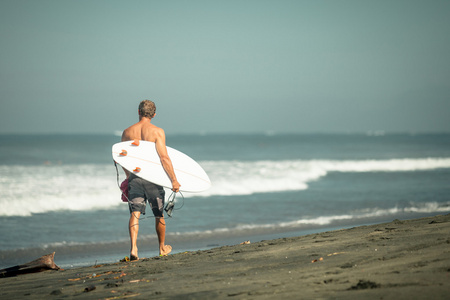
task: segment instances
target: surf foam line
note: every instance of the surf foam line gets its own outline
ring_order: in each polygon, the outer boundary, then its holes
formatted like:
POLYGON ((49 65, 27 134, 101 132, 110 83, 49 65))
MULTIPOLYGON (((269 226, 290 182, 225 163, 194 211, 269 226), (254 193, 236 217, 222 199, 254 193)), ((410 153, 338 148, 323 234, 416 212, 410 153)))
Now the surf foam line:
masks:
MULTIPOLYGON (((78 165, 25 166, 17 165, 0 165, 0 216, 30 216, 34 214, 56 211, 82 211, 115 209, 121 205, 121 192, 117 187, 115 168, 110 164, 82 164, 78 165)), ((310 182, 319 180, 331 172, 409 172, 433 170, 445 168, 450 168, 450 158, 428 158, 410 159, 371 160, 289 160, 275 161, 271 160, 257 161, 204 161, 199 163, 208 174, 213 185, 208 191, 201 193, 182 193, 186 197, 234 196, 283 191, 298 191, 307 189, 310 182)), ((121 181, 125 176, 121 174, 121 181)))
POLYGON ((115 181, 114 166, 99 164, 83 164, 81 165, 55 165, 23 166, 19 165, 5 166, 0 166, 0 216, 30 216, 34 214, 56 211, 82 211, 111 209, 120 205, 120 192, 115 181))
MULTIPOLYGON (((390 217, 388 218, 408 215, 413 218, 426 216, 426 214, 445 213, 450 212, 450 201, 443 203, 431 202, 401 207, 397 206, 383 209, 375 208, 356 210, 347 214, 337 215, 327 215, 311 217, 305 216, 295 220, 285 222, 258 224, 242 224, 232 227, 218 228, 214 228, 207 230, 198 230, 182 232, 170 232, 166 233, 166 237, 172 241, 176 241, 182 244, 186 241, 190 242, 203 239, 207 240, 212 237, 216 240, 222 237, 241 235, 248 236, 281 232, 304 230, 312 230, 325 227, 342 226, 350 225, 355 226, 366 225, 365 220, 370 220, 370 223, 376 223, 376 219, 384 222, 383 218, 390 217)), ((127 249, 129 241, 127 238, 110 241, 82 242, 68 242, 64 241, 37 245, 31 248, 27 247, 15 248, 11 247, 0 250, 0 256, 3 260, 16 259, 22 256, 35 256, 35 252, 50 249, 64 255, 69 255, 82 254, 83 258, 88 253, 109 253, 113 249, 127 249)), ((149 234, 140 236, 141 242, 146 243, 158 241, 156 234, 149 234)))
POLYGON ((273 161, 211 161, 199 162, 209 175, 213 186, 207 191, 195 194, 190 194, 186 193, 186 196, 206 196, 220 195, 225 196, 284 191, 304 190, 308 188, 308 183, 314 181, 318 180, 331 172, 358 172, 362 173, 375 172, 409 172, 433 170, 444 168, 450 168, 450 158, 422 158, 416 159, 407 158, 403 159, 375 160, 295 160, 273 161))
POLYGON ((251 235, 251 231, 256 232, 270 230, 296 229, 304 227, 327 226, 331 226, 337 222, 345 222, 346 221, 353 222, 366 219, 381 219, 387 217, 393 217, 404 214, 417 214, 422 215, 426 214, 445 213, 450 212, 450 201, 445 203, 430 202, 404 207, 400 207, 396 206, 391 208, 373 208, 358 210, 356 210, 347 214, 337 215, 318 216, 312 217, 305 216, 297 220, 276 223, 256 224, 242 224, 229 228, 219 228, 203 231, 197 231, 178 233, 173 234, 176 235, 192 236, 209 235, 216 235, 234 233, 243 231, 251 235))

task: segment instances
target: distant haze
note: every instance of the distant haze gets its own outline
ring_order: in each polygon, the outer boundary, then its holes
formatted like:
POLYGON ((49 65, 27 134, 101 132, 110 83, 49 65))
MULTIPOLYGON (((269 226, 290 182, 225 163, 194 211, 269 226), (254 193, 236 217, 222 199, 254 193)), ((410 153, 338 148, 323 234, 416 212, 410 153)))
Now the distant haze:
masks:
POLYGON ((168 133, 235 132, 450 132, 450 1, 362 1, 261 1, 122 1, 100 0, 93 1, 22 0, 0 2, 0 76, 0 133, 115 133, 137 121, 137 106, 142 99, 151 99, 157 104, 157 115, 153 122, 168 133))

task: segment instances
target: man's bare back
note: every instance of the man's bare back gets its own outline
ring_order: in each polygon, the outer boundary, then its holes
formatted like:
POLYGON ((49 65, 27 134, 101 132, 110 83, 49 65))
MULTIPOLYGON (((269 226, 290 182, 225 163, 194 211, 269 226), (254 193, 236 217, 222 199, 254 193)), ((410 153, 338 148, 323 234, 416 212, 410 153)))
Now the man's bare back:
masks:
MULTIPOLYGON (((168 155, 166 145, 165 134, 163 129, 151 124, 151 119, 145 117, 141 117, 139 122, 125 129, 122 135, 122 141, 135 140, 135 139, 149 141, 155 143, 157 151, 160 157, 163 166, 165 170, 172 182, 172 189, 175 193, 179 191, 180 185, 177 180, 175 175, 171 161, 168 155)), ((127 176, 129 176, 129 172, 126 170, 127 176)))
POLYGON ((162 135, 161 134, 162 129, 150 123, 146 118, 142 118, 139 122, 131 126, 124 130, 122 137, 122 141, 132 140, 136 139, 148 141, 152 142, 156 142, 158 135, 162 135))

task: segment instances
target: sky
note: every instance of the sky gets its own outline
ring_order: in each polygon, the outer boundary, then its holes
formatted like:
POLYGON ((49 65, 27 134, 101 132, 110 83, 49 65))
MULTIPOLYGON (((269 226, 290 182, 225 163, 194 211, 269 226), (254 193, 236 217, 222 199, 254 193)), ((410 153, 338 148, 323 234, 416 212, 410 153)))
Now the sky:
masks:
POLYGON ((392 132, 450 132, 450 1, 380 0, 301 1, 273 0, 186 1, 46 0, 0 0, 0 133, 16 134, 79 133, 111 133, 121 130, 138 121, 137 108, 140 100, 149 99, 156 103, 157 113, 152 122, 165 130, 166 134, 193 133, 341 133, 379 131, 392 132))

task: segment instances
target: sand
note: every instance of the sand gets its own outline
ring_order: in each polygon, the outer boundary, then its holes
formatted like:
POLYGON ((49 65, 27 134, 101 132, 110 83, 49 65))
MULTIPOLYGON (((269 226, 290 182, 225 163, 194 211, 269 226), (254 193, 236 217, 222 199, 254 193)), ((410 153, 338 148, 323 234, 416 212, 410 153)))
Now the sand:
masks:
POLYGON ((62 299, 66 298, 93 299, 151 298, 156 299, 274 299, 371 299, 450 299, 450 215, 441 216, 380 224, 290 238, 284 238, 267 241, 252 241, 248 244, 225 246, 208 250, 181 253, 168 256, 142 259, 136 262, 124 262, 63 270, 53 270, 7 278, 0 278, 0 299, 62 299))

